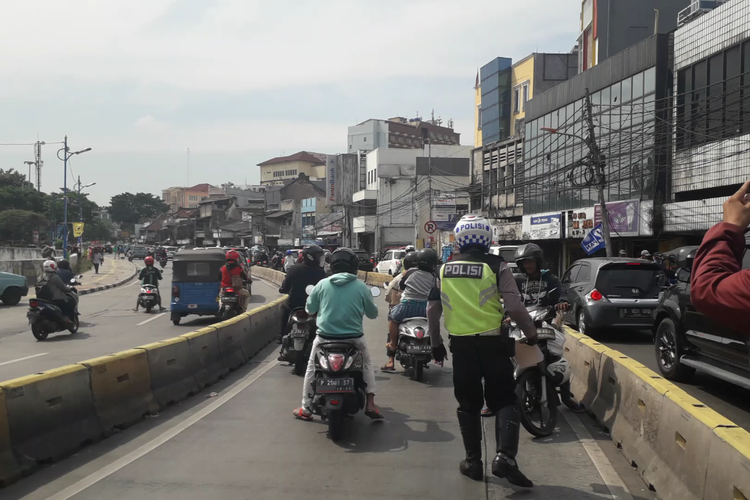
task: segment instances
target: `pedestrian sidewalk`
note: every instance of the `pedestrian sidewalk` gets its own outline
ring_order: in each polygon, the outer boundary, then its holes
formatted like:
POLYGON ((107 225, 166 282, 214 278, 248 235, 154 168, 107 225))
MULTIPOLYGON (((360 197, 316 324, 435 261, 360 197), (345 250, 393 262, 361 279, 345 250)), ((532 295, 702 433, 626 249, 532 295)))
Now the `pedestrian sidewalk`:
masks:
POLYGON ((129 281, 135 277, 137 273, 137 268, 135 264, 125 259, 105 258, 104 262, 100 265, 98 274, 92 269, 83 273, 83 277, 79 281, 83 284, 78 287, 79 295, 83 295, 119 286, 129 281))

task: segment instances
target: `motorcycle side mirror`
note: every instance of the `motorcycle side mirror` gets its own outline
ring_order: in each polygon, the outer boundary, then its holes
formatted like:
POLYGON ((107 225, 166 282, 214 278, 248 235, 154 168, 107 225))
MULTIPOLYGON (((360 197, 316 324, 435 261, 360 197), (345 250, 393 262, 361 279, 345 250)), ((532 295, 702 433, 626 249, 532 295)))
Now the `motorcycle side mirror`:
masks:
POLYGON ((380 288, 376 287, 371 287, 371 293, 373 297, 378 297, 381 295, 381 291, 380 288))
POLYGON ((313 285, 308 285, 305 289, 305 291, 308 296, 311 295, 312 291, 313 291, 314 287, 313 285))
POLYGON ((676 278, 679 282, 688 283, 690 282, 690 271, 685 268, 679 268, 676 274, 676 278))
POLYGON ((76 283, 76 279, 74 278, 70 280, 71 285, 72 284, 75 284, 76 283))
POLYGON ((77 279, 83 278, 83 275, 81 274, 77 276, 77 279))

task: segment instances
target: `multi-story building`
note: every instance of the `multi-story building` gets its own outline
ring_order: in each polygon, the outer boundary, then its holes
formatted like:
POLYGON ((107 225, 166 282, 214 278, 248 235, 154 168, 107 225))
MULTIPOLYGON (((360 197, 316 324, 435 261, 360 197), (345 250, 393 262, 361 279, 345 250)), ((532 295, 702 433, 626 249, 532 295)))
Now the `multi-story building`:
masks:
POLYGON ((449 120, 446 127, 442 125, 442 119, 433 119, 425 121, 420 118, 409 119, 401 117, 396 117, 388 120, 370 119, 359 124, 348 128, 348 153, 354 153, 358 151, 367 152, 377 149, 422 149, 425 139, 430 139, 434 145, 460 145, 460 134, 453 130, 451 121, 449 120))
POLYGON ((325 177, 325 169, 326 155, 324 154, 302 151, 292 155, 273 158, 258 164, 261 170, 261 185, 283 185, 286 181, 298 178, 300 174, 303 174, 311 180, 323 180, 325 177))
POLYGON ((203 199, 207 198, 212 194, 221 194, 221 189, 206 183, 202 183, 191 187, 171 187, 162 191, 162 200, 170 206, 170 213, 174 213, 181 208, 197 208, 199 204, 203 199))
POLYGON ((496 142, 511 136, 511 115, 512 59, 503 57, 497 57, 480 68, 480 88, 481 100, 477 117, 477 130, 482 129, 482 144, 496 142))
MULTIPOLYGON (((523 161, 523 146, 524 120, 528 101, 537 95, 574 76, 577 71, 577 54, 557 54, 533 53, 510 66, 510 91, 504 90, 510 97, 511 111, 508 124, 509 136, 493 142, 488 141, 490 136, 483 135, 484 122, 477 115, 473 168, 472 174, 475 186, 479 187, 474 193, 473 209, 482 211, 492 219, 496 241, 512 241, 520 239, 521 230, 522 198, 512 186, 523 161)), ((479 88, 475 95, 478 100, 477 114, 484 113, 483 91, 479 88)), ((490 82, 494 86, 494 79, 484 78, 490 82)))
POLYGON ((681 244, 699 244, 705 230, 722 220, 722 203, 750 177, 750 154, 746 146, 750 138, 750 109, 748 97, 750 90, 750 9, 747 2, 728 2, 704 14, 698 11, 684 17, 686 22, 674 34, 675 107, 674 111, 675 133, 673 164, 669 176, 671 202, 664 205, 663 216, 664 231, 673 236, 672 247, 681 244))
POLYGON ((667 190, 666 173, 671 164, 671 35, 654 35, 529 101, 526 110, 523 171, 510 186, 523 195, 522 239, 537 242, 544 249, 551 270, 560 271, 571 262, 586 255, 579 242, 600 220, 600 207, 586 139, 588 135, 588 118, 587 94, 591 107, 595 138, 606 158, 604 199, 610 213, 613 241, 618 248, 624 248, 632 255, 643 249, 655 250, 653 234, 658 234, 659 218, 652 205, 667 190))
POLYGON ((693 3, 715 3, 715 0, 706 1, 702 0, 583 0, 580 21, 580 33, 578 38, 579 62, 579 72, 583 72, 631 46, 657 33, 669 33, 677 27, 678 13, 693 3))

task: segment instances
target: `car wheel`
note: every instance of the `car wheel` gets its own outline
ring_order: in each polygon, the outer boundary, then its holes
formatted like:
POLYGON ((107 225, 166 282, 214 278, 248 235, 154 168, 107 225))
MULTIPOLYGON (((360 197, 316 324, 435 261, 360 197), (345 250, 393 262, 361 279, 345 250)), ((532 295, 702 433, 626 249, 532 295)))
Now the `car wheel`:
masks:
POLYGON ((7 288, 3 294, 1 299, 4 304, 10 306, 16 305, 20 302, 22 295, 20 289, 16 288, 7 288))
POLYGON ((578 313, 577 320, 577 327, 579 332, 585 335, 590 336, 594 336, 596 333, 587 323, 584 309, 580 308, 578 313))
POLYGON ((695 372, 695 369, 681 364, 678 360, 684 351, 684 345, 677 331, 675 323, 670 319, 664 319, 658 326, 654 344, 657 364, 660 372, 666 379, 679 382, 685 382, 689 380, 695 372))

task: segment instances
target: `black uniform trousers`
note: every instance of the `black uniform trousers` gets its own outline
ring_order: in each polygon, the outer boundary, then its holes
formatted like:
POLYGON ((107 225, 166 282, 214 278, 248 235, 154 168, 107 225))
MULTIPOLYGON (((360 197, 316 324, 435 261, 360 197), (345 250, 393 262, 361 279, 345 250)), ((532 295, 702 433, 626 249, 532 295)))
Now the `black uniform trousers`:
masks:
POLYGON ((475 414, 480 412, 485 402, 491 411, 496 412, 505 407, 516 404, 514 368, 511 358, 515 353, 515 344, 507 335, 491 336, 450 336, 450 350, 453 356, 453 371, 454 393, 459 406, 459 411, 475 414))

